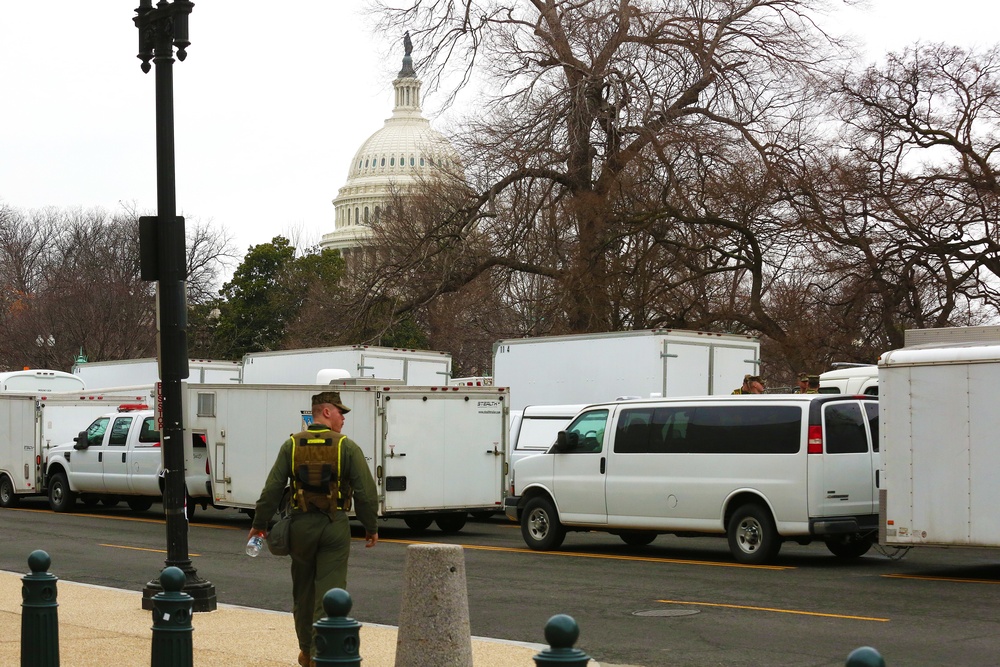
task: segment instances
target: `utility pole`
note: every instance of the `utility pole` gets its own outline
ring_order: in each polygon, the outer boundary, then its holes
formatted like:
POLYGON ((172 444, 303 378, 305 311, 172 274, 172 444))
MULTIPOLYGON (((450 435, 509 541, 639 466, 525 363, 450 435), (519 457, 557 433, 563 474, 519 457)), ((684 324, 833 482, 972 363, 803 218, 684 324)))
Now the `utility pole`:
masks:
MULTIPOLYGON (((213 611, 217 605, 214 585, 198 576, 188 552, 181 382, 188 377, 186 282, 187 275, 184 219, 176 214, 173 96, 173 48, 177 48, 177 58, 184 62, 188 45, 188 19, 194 5, 188 0, 160 0, 154 9, 151 0, 141 0, 134 21, 139 33, 139 57, 143 73, 149 73, 151 59, 155 67, 157 216, 140 218, 140 259, 142 279, 157 282, 158 359, 161 380, 157 399, 164 471, 163 502, 166 522, 167 554, 165 567, 177 567, 185 573, 184 591, 194 599, 193 611, 213 611)), ((158 574, 144 588, 142 609, 153 610, 152 596, 163 591, 158 574)))

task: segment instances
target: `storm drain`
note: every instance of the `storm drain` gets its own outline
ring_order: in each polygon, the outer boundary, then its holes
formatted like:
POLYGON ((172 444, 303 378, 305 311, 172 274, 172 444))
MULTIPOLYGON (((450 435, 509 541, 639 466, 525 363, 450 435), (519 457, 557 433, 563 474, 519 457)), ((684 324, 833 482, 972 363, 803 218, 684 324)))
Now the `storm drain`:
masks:
POLYGON ((696 609, 653 609, 649 610, 634 611, 631 615, 647 617, 677 617, 693 615, 700 613, 700 610, 696 609))

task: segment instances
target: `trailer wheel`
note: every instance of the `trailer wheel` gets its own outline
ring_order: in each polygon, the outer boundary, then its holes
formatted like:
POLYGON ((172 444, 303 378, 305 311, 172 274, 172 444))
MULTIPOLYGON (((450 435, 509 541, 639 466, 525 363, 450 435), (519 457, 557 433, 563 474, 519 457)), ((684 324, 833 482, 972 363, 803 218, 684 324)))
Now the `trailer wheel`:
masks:
POLYGON ((834 556, 844 559, 852 559, 859 558, 867 553, 872 548, 872 539, 855 534, 847 534, 830 537, 825 540, 828 549, 834 556))
POLYGON ((627 545, 632 546, 646 546, 653 542, 657 537, 657 533, 645 531, 630 531, 628 532, 623 532, 619 534, 620 539, 627 545))
POLYGON ((528 547, 534 550, 546 551, 558 548, 564 540, 566 531, 559 520, 555 508, 547 498, 537 497, 528 501, 521 517, 521 530, 523 538, 528 547))
POLYGON ((64 472, 58 472, 50 478, 48 498, 51 509, 56 512, 68 512, 72 510, 76 499, 76 494, 71 490, 64 472))
POLYGON ((408 528, 415 531, 425 531, 433 522, 434 518, 429 515, 406 515, 403 519, 408 528))
POLYGON ((126 502, 130 510, 134 512, 144 512, 150 509, 153 503, 153 498, 144 496, 127 497, 126 502))
POLYGON ((440 514, 435 517, 435 522, 441 531, 448 534, 458 533, 465 526, 468 517, 466 513, 462 512, 460 513, 454 513, 440 514))
POLYGON ((740 506, 732 516, 728 525, 728 540, 731 553, 738 562, 746 564, 764 564, 776 557, 781 545, 772 517, 767 509, 755 503, 740 506))
POLYGON ((19 499, 14 491, 14 487, 10 478, 6 475, 0 475, 0 507, 7 508, 17 507, 19 499))

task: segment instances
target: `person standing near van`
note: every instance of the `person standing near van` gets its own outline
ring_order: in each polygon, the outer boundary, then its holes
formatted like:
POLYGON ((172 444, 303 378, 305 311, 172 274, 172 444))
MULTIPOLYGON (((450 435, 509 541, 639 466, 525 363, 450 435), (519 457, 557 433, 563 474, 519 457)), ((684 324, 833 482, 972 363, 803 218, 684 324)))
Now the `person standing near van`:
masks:
POLYGON ((735 395, 764 394, 764 386, 760 377, 758 376, 747 374, 744 377, 742 386, 731 392, 735 395))
POLYGON ((804 394, 819 394, 820 380, 819 375, 809 375, 807 378, 807 388, 804 394))
POLYGON ((266 537, 268 522, 277 509, 286 487, 290 482, 292 491, 291 507, 290 546, 294 622, 300 650, 297 664, 306 667, 312 664, 313 624, 323 616, 322 598, 331 588, 346 588, 347 570, 351 538, 347 512, 355 500, 356 515, 366 530, 366 549, 377 545, 377 489, 363 453, 358 445, 341 433, 349 409, 341 401, 339 392, 327 391, 315 395, 311 398, 313 423, 305 431, 292 435, 281 447, 256 505, 254 519, 249 535, 266 537))
POLYGON ((803 372, 798 374, 797 378, 798 388, 794 393, 799 394, 806 394, 808 387, 808 379, 809 375, 803 372))

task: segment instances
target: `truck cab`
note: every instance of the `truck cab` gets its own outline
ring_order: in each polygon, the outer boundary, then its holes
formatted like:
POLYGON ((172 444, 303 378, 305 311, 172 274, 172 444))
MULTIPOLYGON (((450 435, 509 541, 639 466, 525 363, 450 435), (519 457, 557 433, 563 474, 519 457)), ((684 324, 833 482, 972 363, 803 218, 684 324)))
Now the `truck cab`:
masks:
MULTIPOLYGON (((146 511, 162 494, 162 453, 160 433, 157 429, 154 413, 144 404, 122 404, 117 411, 99 416, 71 442, 51 448, 46 458, 45 475, 50 507, 57 512, 71 511, 78 497, 90 506, 102 501, 113 505, 123 498, 133 511, 146 511)), ((206 449, 195 447, 193 473, 207 478, 205 471, 206 449)), ((196 486, 198 481, 188 478, 187 482, 196 486)), ((198 495, 206 494, 203 483, 198 495)))

